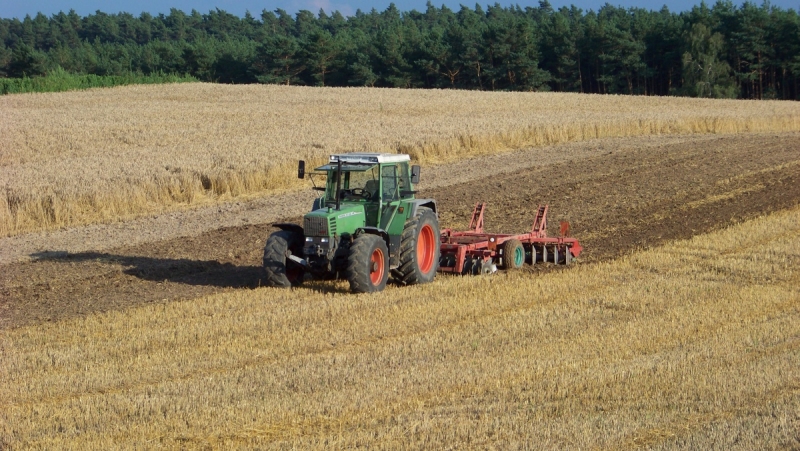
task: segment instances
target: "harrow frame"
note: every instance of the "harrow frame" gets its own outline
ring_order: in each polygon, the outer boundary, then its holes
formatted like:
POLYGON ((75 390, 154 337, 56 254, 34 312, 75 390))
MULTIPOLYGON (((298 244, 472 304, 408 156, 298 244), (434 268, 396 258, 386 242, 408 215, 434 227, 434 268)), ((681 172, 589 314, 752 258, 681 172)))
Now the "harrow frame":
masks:
POLYGON ((578 257, 583 249, 578 240, 569 236, 569 224, 561 221, 560 237, 548 237, 546 233, 548 205, 539 205, 530 232, 521 234, 504 234, 488 233, 484 231, 484 215, 486 204, 479 201, 474 208, 468 231, 455 231, 449 228, 442 229, 440 233, 440 272, 462 274, 478 274, 496 271, 495 261, 502 261, 505 257, 502 253, 503 246, 507 241, 515 239, 521 242, 526 254, 526 260, 532 264, 539 262, 547 262, 569 265, 573 258, 578 257))

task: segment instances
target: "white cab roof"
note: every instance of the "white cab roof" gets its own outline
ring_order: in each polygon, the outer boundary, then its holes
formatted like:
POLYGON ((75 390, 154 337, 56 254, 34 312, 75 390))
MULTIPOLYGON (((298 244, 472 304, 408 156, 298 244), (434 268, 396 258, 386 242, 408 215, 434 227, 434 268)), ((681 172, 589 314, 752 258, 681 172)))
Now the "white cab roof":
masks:
POLYGON ((332 162, 342 161, 342 163, 356 163, 365 164, 388 163, 410 161, 409 155, 405 154, 390 154, 368 153, 351 153, 347 154, 331 155, 329 161, 332 162))

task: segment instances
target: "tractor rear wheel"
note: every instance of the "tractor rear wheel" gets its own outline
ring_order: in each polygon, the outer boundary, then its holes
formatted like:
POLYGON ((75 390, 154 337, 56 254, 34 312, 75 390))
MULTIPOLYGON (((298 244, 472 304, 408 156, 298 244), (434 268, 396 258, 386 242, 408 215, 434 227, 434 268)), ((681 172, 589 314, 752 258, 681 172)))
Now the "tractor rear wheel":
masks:
POLYGON ((347 275, 351 290, 356 293, 379 292, 385 288, 388 278, 388 264, 389 258, 388 249, 383 239, 376 235, 368 234, 362 234, 355 238, 351 246, 348 258, 347 275))
POLYGON ((503 254, 503 268, 508 269, 518 269, 522 267, 525 261, 525 251, 522 243, 516 239, 511 239, 502 244, 503 254))
POLYGON ((427 207, 419 207, 415 215, 407 220, 401 237, 399 261, 399 267, 393 271, 393 277, 397 282, 408 285, 428 283, 433 281, 439 264, 440 252, 440 236, 438 220, 435 213, 427 207))
POLYGON ((296 232, 281 230, 271 234, 266 243, 264 250, 263 265, 265 273, 265 286, 282 287, 288 288, 294 286, 298 286, 302 283, 305 271, 300 265, 288 259, 288 255, 302 255, 303 235, 296 232))

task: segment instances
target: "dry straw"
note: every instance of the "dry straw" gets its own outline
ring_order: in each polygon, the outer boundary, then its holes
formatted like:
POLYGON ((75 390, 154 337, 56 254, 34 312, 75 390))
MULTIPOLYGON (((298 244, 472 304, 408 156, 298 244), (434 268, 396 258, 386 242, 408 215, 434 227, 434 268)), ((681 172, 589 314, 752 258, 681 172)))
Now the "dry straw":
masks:
POLYGON ((727 133, 800 130, 800 106, 797 102, 743 101, 541 93, 501 93, 456 91, 324 88, 249 85, 178 84, 121 87, 78 92, 10 95, 0 99, 0 236, 78 224, 111 221, 126 217, 298 187, 293 175, 298 157, 320 163, 329 153, 357 151, 406 152, 425 165, 524 147, 601 138, 660 134, 727 133))
POLYGON ((114 312, 4 331, 0 347, 3 363, 0 373, 0 442, 13 449, 206 448, 314 448, 513 449, 517 448, 632 449, 761 449, 796 448, 800 402, 800 208, 638 254, 613 262, 573 267, 536 277, 515 272, 483 277, 440 277, 430 285, 391 288, 376 295, 347 295, 345 285, 326 282, 291 291, 278 289, 241 290, 199 299, 114 312))

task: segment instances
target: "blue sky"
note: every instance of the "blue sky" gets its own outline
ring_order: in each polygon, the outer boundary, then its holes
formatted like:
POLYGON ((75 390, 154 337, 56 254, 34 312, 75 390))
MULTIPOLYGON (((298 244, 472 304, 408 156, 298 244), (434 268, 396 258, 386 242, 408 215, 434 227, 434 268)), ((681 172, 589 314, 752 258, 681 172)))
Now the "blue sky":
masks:
MULTIPOLYGON (((48 16, 73 9, 81 16, 93 13, 98 10, 108 13, 128 12, 137 16, 145 11, 155 15, 162 13, 168 14, 170 8, 174 7, 189 13, 193 8, 202 13, 218 8, 241 17, 248 9, 256 18, 264 8, 270 11, 280 8, 292 13, 305 9, 316 13, 321 9, 330 12, 337 10, 346 15, 351 15, 358 9, 368 11, 373 8, 382 11, 390 4, 391 0, 302 0, 296 1, 280 0, 106 0, 0 0, 0 18, 24 18, 27 13, 33 16, 39 11, 48 16)), ((573 4, 585 10, 596 10, 607 2, 616 6, 644 8, 658 10, 666 4, 673 11, 684 11, 699 3, 699 0, 672 0, 668 2, 661 0, 550 0, 551 4, 556 8, 573 4)), ((427 0, 397 0, 395 3, 402 12, 414 9, 424 11, 427 0)), ((538 0, 516 1, 492 0, 477 2, 484 6, 497 2, 504 6, 518 4, 522 7, 538 5, 538 0)), ((462 3, 473 8, 475 1, 440 0, 431 2, 436 6, 445 5, 456 11, 462 3)), ((800 0, 772 0, 772 5, 786 9, 800 10, 800 0)), ((735 4, 740 5, 743 0, 734 0, 735 4)), ((762 0, 754 0, 759 6, 762 0)), ((710 5, 716 0, 707 0, 710 5)))

